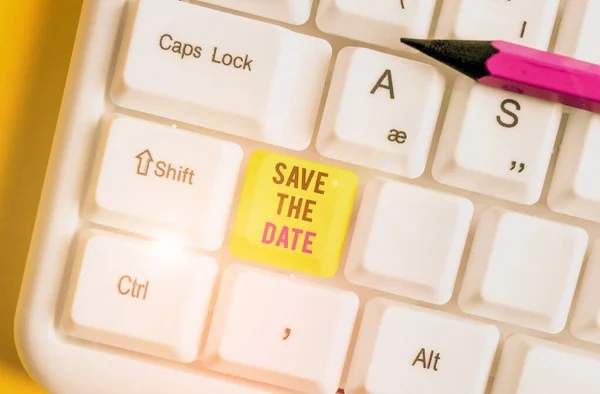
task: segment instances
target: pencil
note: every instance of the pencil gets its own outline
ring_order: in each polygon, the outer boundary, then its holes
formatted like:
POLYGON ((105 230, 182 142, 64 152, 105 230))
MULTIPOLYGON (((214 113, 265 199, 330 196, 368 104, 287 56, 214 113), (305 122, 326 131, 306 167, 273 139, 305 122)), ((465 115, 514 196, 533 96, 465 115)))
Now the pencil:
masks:
POLYGON ((550 101, 600 114, 600 66, 568 57, 500 40, 490 41, 462 40, 429 40, 402 38, 401 42, 452 68, 484 85, 550 101))

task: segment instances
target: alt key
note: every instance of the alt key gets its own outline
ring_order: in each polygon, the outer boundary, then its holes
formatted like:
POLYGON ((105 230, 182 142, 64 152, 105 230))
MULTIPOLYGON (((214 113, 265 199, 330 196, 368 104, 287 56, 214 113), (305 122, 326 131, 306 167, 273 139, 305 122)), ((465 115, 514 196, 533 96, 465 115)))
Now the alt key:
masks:
POLYGON ((490 324, 472 321, 446 313, 376 297, 369 301, 365 308, 345 390, 349 394, 372 394, 389 393, 392 387, 398 393, 439 393, 484 394, 499 340, 499 333, 496 327, 490 324))

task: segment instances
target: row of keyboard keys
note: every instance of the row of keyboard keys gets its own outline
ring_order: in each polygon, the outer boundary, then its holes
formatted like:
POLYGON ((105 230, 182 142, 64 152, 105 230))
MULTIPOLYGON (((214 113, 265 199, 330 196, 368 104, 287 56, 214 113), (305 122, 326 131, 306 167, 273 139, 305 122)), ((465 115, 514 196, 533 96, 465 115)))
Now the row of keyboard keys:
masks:
MULTIPOLYGON (((124 41, 112 93, 118 105, 184 121, 292 149, 301 150, 310 144, 332 49, 325 41, 297 34, 277 26, 180 2, 167 3, 154 0, 140 0, 130 21, 128 38, 124 41), (218 37, 211 34, 217 26, 234 24, 241 37, 218 37), (213 37, 209 47, 192 44, 197 36, 213 37), (263 42, 270 43, 268 53, 264 51, 263 42), (148 41, 148 37, 160 37, 157 42, 148 41)), ((424 174, 445 88, 444 77, 430 65, 362 48, 348 47, 339 51, 316 140, 317 149, 323 156, 409 178, 416 178, 424 174)), ((482 86, 460 77, 454 87, 434 161, 433 176, 440 183, 528 205, 539 200, 546 176, 562 113, 560 105, 482 86)), ((600 199, 593 194, 597 184, 577 160, 577 154, 560 161, 555 188, 558 192, 550 195, 550 206, 560 212, 587 218, 600 199), (560 189, 576 189, 574 198, 570 191, 561 194, 560 189), (568 185, 574 178, 578 185, 568 185)), ((584 153, 583 167, 591 169, 592 158, 584 153)), ((566 146, 582 143, 568 137, 566 146)), ((215 239, 206 249, 214 248, 220 243, 215 239)), ((553 16, 553 6, 543 12, 553 16)), ((580 124, 573 119, 571 130, 580 124)))
MULTIPOLYGON (((223 275, 211 324, 205 322, 217 271, 217 263, 211 258, 187 253, 171 245, 139 240, 100 231, 91 231, 80 238, 67 299, 61 322, 64 331, 75 337, 185 363, 201 358, 209 369, 286 388, 317 393, 333 393, 339 385, 358 311, 358 298, 353 293, 237 265, 228 268, 223 275), (204 331, 208 332, 206 348, 201 356, 199 343, 204 331)), ((460 393, 475 394, 484 392, 499 340, 498 330, 493 325, 376 297, 367 303, 359 330, 346 385, 347 393, 380 393, 387 387, 398 387, 408 392, 436 392, 452 386, 460 393)), ((492 392, 522 394, 531 392, 562 393, 575 386, 578 393, 595 393, 600 387, 600 382, 593 370, 598 368, 598 358, 563 346, 518 335, 509 337, 505 346, 492 392)))
MULTIPOLYGON (((238 144, 130 117, 118 115, 107 118, 93 171, 84 213, 92 222, 160 239, 166 239, 210 251, 223 247, 226 228, 231 214, 243 153, 238 144)), ((248 162, 229 246, 234 255, 242 258, 323 277, 331 276, 337 273, 358 186, 357 176, 349 170, 266 151, 254 151, 248 162)))
MULTIPOLYGON (((504 1, 488 0, 443 0, 440 17, 433 36, 442 39, 475 39, 506 40, 541 49, 547 49, 558 13, 559 0, 504 1)), ((382 0, 375 2, 363 2, 352 0, 321 0, 317 13, 316 22, 321 31, 397 50, 412 51, 401 43, 399 37, 429 38, 434 12, 437 4, 436 0, 382 0)), ((588 39, 595 37, 591 33, 588 39)))
MULTIPOLYGON (((560 332, 565 326, 588 243, 587 233, 580 228, 527 215, 489 207, 481 215, 475 227, 474 235, 458 300, 461 309, 470 314, 551 333, 560 332)), ((380 178, 371 180, 365 188, 345 267, 345 276, 352 283, 434 304, 446 304, 453 294, 458 267, 462 258, 473 212, 473 206, 468 199, 380 178)), ((588 312, 582 312, 587 320, 600 309, 593 305, 588 312)), ((591 289, 585 297, 590 302, 596 298, 591 289)))
MULTIPOLYGON (((93 222, 163 239, 181 235, 186 242, 208 251, 221 248, 236 186, 242 153, 237 144, 119 115, 107 122, 104 149, 98 156, 86 212, 93 222)), ((356 175, 348 170, 265 151, 256 151, 250 157, 229 245, 233 254, 240 258, 328 278, 337 272, 353 208, 358 182, 356 175)), ((369 182, 364 192, 346 263, 345 276, 353 283, 436 304, 445 304, 451 296, 471 223, 473 204, 464 198, 382 178, 375 178, 369 182)), ((560 331, 564 325, 587 242, 587 235, 580 229, 523 215, 489 210, 480 218, 459 300, 464 311, 548 332, 560 331)))
MULTIPOLYGON (((544 50, 548 48, 559 8, 559 0, 513 1, 473 0, 441 0, 442 8, 434 37, 439 38, 506 40, 544 50)), ((437 1, 433 0, 410 1, 406 0, 389 0, 367 3, 351 0, 320 0, 316 19, 317 25, 321 31, 388 48, 407 51, 412 50, 401 44, 398 37, 428 38, 437 1)), ((554 52, 593 63, 600 63, 600 53, 596 47, 598 27, 596 22, 600 16, 600 4, 594 0, 566 1, 554 52)), ((274 4, 269 0, 202 0, 205 2, 296 25, 304 24, 309 18, 313 0, 284 0, 274 4)))
POLYGON ((179 246, 155 241, 142 241, 119 235, 94 230, 80 237, 67 301, 61 320, 63 331, 74 337, 188 364, 199 358, 200 341, 205 331, 209 332, 203 359, 207 368, 283 387, 325 394, 333 393, 338 387, 359 305, 357 296, 350 292, 296 280, 287 276, 235 266, 228 269, 223 276, 210 328, 205 322, 218 268, 215 259, 183 251, 179 246))
MULTIPOLYGON (((353 0, 320 0, 315 22, 321 31, 379 46, 406 51, 412 50, 399 42, 399 37, 428 38, 432 29, 432 22, 436 6, 441 2, 441 13, 432 37, 442 39, 499 39, 513 42, 544 50, 548 48, 554 27, 558 16, 560 0, 505 1, 487 0, 421 0, 417 1, 401 0, 382 0, 366 3, 353 0)), ((555 52, 594 63, 600 60, 595 41, 598 29, 596 21, 600 15, 600 7, 595 0, 580 0, 566 2, 557 37, 555 52)), ((313 0, 287 0, 274 3, 269 0, 203 0, 202 2, 221 6, 295 25, 304 24, 310 17, 313 0)))
MULTIPOLYGON (((98 157, 86 212, 93 222, 163 239, 183 237, 184 242, 210 251, 221 248, 236 186, 242 153, 237 144, 120 115, 108 122, 105 147, 98 157)), ((266 151, 255 151, 249 158, 229 245, 232 254, 240 258, 322 277, 332 276, 338 271, 359 179, 349 170, 266 151)), ((346 262, 345 276, 353 283, 436 304, 444 304, 450 299, 471 224, 473 205, 468 199, 382 178, 373 178, 365 188, 346 262)), ((550 332, 560 331, 565 323, 587 242, 587 234, 580 229, 523 215, 487 209, 478 224, 459 301, 466 312, 550 332)))
POLYGON ((407 393, 442 393, 451 388, 453 393, 470 394, 482 394, 490 387, 492 394, 562 394, 566 393, 595 394, 600 390, 600 357, 594 354, 547 341, 519 334, 509 336, 505 342, 499 362, 499 367, 492 385, 487 387, 489 372, 496 353, 499 337, 497 329, 490 325, 471 321, 441 312, 436 312, 383 299, 372 299, 366 306, 350 369, 345 392, 349 394, 384 393, 391 387, 407 393))
MULTIPOLYGON (((300 280, 288 276, 236 265, 225 270, 218 291, 213 289, 218 265, 212 258, 186 252, 174 246, 93 230, 80 237, 67 303, 61 321, 64 331, 71 336, 141 353, 185 363, 200 359, 208 369, 285 388, 323 394, 333 393, 339 386, 359 308, 359 298, 351 292, 300 280), (218 295, 210 324, 205 321, 210 300, 215 291, 218 295), (204 352, 200 354, 200 339, 208 332, 204 352)), ((379 384, 396 386, 399 378, 407 388, 433 388, 451 384, 461 388, 463 393, 477 393, 484 387, 498 341, 498 330, 491 325, 473 322, 447 314, 376 298, 367 305, 349 378, 349 393, 360 392, 360 385, 376 391, 379 384), (433 378, 422 373, 427 370, 437 373, 433 378), (388 365, 398 365, 393 371, 388 365)))

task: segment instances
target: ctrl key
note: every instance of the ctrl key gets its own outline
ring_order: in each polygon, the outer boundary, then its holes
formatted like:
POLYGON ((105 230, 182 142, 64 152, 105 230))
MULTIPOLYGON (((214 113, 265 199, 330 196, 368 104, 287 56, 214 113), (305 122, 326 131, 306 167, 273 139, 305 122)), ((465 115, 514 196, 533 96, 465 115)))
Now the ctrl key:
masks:
POLYGON ((70 336, 180 362, 190 362, 196 359, 218 268, 215 259, 197 254, 192 254, 164 241, 144 241, 102 231, 93 230, 83 235, 79 240, 68 294, 61 322, 62 330, 70 336))
POLYGON ((446 313, 376 297, 368 302, 365 309, 345 389, 346 394, 381 394, 394 392, 410 394, 437 393, 481 394, 485 392, 491 367, 494 359, 499 339, 499 333, 496 327, 488 324, 473 321, 446 313))

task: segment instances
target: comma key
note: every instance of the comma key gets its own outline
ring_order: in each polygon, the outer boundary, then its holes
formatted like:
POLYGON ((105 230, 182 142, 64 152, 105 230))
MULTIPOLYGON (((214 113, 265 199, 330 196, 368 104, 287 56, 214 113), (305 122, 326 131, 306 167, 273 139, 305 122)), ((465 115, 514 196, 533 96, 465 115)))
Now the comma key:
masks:
POLYGON ((324 86, 332 51, 328 42, 322 39, 300 34, 279 26, 203 7, 199 5, 176 1, 138 0, 132 2, 111 90, 112 99, 119 106, 176 120, 294 150, 304 150, 310 143, 324 86))
POLYGON ((288 276, 250 268, 240 265, 235 265, 228 268, 223 275, 204 354, 204 363, 209 369, 306 393, 329 394, 336 392, 339 385, 359 305, 358 297, 354 293, 344 290, 294 279, 288 276))
POLYGON ((357 177, 351 171, 279 154, 267 151, 257 151, 250 157, 233 231, 230 246, 232 253, 241 258, 324 277, 332 276, 337 271, 357 188, 357 177))

